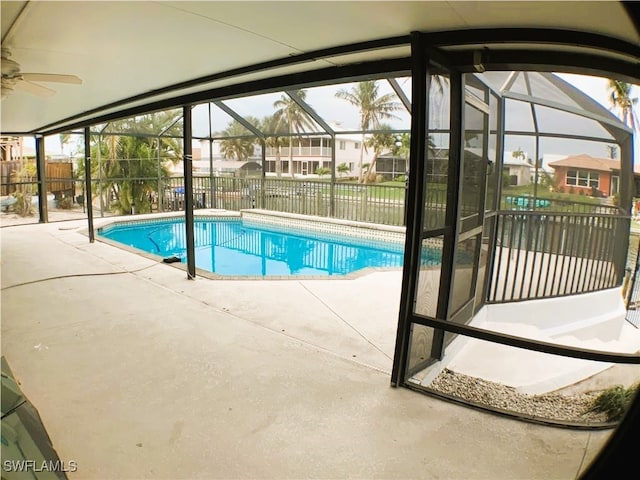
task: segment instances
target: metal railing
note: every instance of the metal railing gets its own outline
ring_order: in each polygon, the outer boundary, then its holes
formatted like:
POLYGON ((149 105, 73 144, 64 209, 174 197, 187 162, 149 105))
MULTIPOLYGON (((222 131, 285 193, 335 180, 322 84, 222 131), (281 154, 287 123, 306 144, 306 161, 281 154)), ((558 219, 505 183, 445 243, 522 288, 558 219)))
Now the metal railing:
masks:
POLYGON ((522 195, 507 193, 502 195, 501 209, 506 210, 531 211, 560 213, 584 213, 607 214, 617 214, 621 213, 621 209, 614 205, 610 205, 599 203, 592 203, 539 196, 535 197, 530 195, 522 195))
MULTIPOLYGON (((615 206, 571 202, 540 198, 554 203, 536 205, 536 211, 520 210, 518 204, 511 203, 512 210, 502 210, 496 214, 496 247, 493 255, 491 278, 488 293, 488 303, 498 303, 561 296, 600 290, 620 285, 624 274, 626 250, 622 252, 623 239, 629 235, 629 219, 615 206)), ((406 186, 400 185, 363 184, 299 179, 194 176, 193 181, 194 208, 214 208, 238 211, 244 209, 260 209, 398 226, 404 225, 406 186)), ((92 179, 94 215, 179 211, 184 209, 184 177, 155 177, 92 179), (117 185, 131 184, 131 189, 144 195, 144 211, 123 211, 123 202, 117 202, 117 185)), ((445 224, 446 189, 426 188, 425 227, 436 228, 445 224)), ((50 178, 48 182, 68 183, 75 192, 75 204, 68 207, 84 210, 84 190, 81 183, 61 178, 50 178)), ((37 184, 31 180, 27 182, 11 182, 12 188, 30 188, 30 195, 35 195, 37 184)), ((20 205, 2 205, 15 211, 20 205)))
POLYGON ((496 244, 488 302, 500 303, 577 294, 596 291, 621 285, 626 261, 626 251, 622 255, 619 247, 624 237, 629 235, 629 217, 619 215, 525 212, 510 212, 500 211, 497 216, 496 244))
MULTIPOLYGON (((237 211, 243 209, 257 208, 282 212, 328 217, 373 223, 399 226, 404 225, 404 219, 406 187, 393 185, 372 185, 349 183, 332 183, 318 180, 297 180, 273 178, 193 177, 194 208, 217 208, 237 211)), ((160 190, 161 196, 158 202, 159 210, 182 210, 184 206, 184 177, 173 177, 168 179, 160 190)))

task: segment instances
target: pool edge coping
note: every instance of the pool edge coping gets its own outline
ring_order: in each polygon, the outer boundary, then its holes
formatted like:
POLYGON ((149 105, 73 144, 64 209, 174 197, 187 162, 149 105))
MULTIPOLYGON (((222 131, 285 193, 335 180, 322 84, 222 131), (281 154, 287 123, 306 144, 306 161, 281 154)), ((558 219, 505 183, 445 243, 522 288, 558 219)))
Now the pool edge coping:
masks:
MULTIPOLYGON (((269 217, 277 217, 286 219, 309 220, 314 223, 327 223, 374 230, 405 234, 405 228, 359 222, 348 220, 302 215, 283 212, 274 212, 257 209, 244 209, 239 212, 219 209, 202 209, 194 211, 194 218, 203 218, 215 216, 242 219, 242 212, 248 212, 261 215, 267 213, 269 217)), ((253 281, 258 280, 265 281, 352 280, 366 276, 377 272, 402 271, 404 267, 368 267, 343 275, 279 275, 267 276, 245 275, 221 275, 196 267, 197 276, 213 280, 253 281)), ((140 221, 163 219, 184 218, 184 212, 163 212, 137 215, 133 219, 129 216, 119 216, 104 218, 100 218, 100 225, 94 224, 95 231, 111 225, 133 223, 140 221)), ((100 242, 143 257, 149 260, 187 272, 187 265, 183 263, 164 263, 164 257, 114 241, 99 235, 95 235, 95 239, 100 242)), ((80 227, 77 232, 88 237, 88 227, 80 227)))

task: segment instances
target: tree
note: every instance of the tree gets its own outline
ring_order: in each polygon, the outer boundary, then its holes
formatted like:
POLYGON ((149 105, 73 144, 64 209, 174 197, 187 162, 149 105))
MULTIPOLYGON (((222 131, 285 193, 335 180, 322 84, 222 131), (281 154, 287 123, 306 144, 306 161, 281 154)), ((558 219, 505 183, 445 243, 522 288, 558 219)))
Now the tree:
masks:
MULTIPOLYGON (((299 104, 294 101, 290 96, 283 94, 280 99, 274 102, 273 107, 277 109, 273 116, 286 125, 289 136, 289 174, 294 177, 293 160, 293 133, 300 133, 313 126, 312 120, 299 104)), ((295 93, 300 99, 305 100, 306 94, 306 90, 296 90, 295 93)))
POLYGON ((385 94, 380 96, 377 82, 373 80, 359 83, 350 90, 341 89, 336 92, 336 97, 347 101, 359 109, 362 134, 362 140, 360 148, 359 169, 358 179, 359 183, 363 183, 363 156, 365 148, 365 132, 371 128, 378 129, 380 126, 380 120, 398 118, 393 113, 401 108, 400 104, 394 100, 396 96, 391 93, 385 94))
POLYGON ((616 145, 606 145, 606 148, 609 158, 614 159, 618 158, 617 157, 618 146, 616 145))
POLYGON ((285 140, 284 136, 277 135, 286 133, 284 126, 280 119, 274 115, 263 118, 260 124, 262 132, 268 135, 265 139, 265 146, 275 150, 275 165, 277 178, 282 176, 282 170, 281 149, 284 144, 285 140))
POLYGON ((337 170, 340 175, 341 176, 342 176, 350 171, 350 168, 348 164, 344 162, 337 166, 337 170))
POLYGON ((640 123, 633 107, 639 102, 637 97, 631 98, 632 85, 621 81, 609 79, 608 83, 608 87, 610 91, 610 102, 613 109, 620 109, 620 117, 624 123, 630 127, 634 131, 640 129, 640 123))
POLYGON ((518 149, 513 151, 512 153, 512 157, 515 159, 518 159, 525 160, 526 156, 523 150, 519 147, 518 148, 518 149))
MULTIPOLYGON (((404 133, 395 136, 394 150, 394 154, 400 156, 408 161, 410 154, 410 141, 411 137, 410 133, 404 133)), ((430 135, 428 139, 430 150, 432 145, 436 148, 430 135)))
POLYGON ((385 151, 389 151, 393 152, 395 150, 396 137, 391 131, 391 127, 386 124, 381 124, 380 129, 386 131, 383 133, 375 133, 367 140, 366 147, 373 149, 373 157, 369 167, 364 178, 364 183, 369 183, 375 181, 375 166, 379 155, 385 151))
POLYGON ((235 159, 239 161, 246 161, 252 153, 253 155, 255 139, 254 137, 248 137, 249 134, 246 128, 241 124, 235 120, 233 120, 222 133, 228 138, 221 140, 220 148, 224 158, 231 159, 235 159))
POLYGON ((69 143, 71 139, 71 134, 69 133, 63 133, 59 134, 59 139, 61 147, 61 154, 64 155, 64 149, 65 145, 69 143))
MULTIPOLYGON (((181 117, 181 109, 143 115, 132 119, 113 121, 109 126, 109 133, 104 136, 104 141, 94 142, 91 147, 91 158, 104 160, 92 162, 92 178, 100 177, 102 185, 110 194, 111 208, 121 214, 138 213, 147 213, 151 212, 152 195, 158 192, 158 180, 167 178, 169 173, 167 167, 162 162, 178 162, 182 157, 182 147, 181 138, 161 137, 161 134, 182 134, 182 129, 178 123, 181 117)), ((84 163, 80 163, 78 170, 80 175, 84 175, 84 163)))

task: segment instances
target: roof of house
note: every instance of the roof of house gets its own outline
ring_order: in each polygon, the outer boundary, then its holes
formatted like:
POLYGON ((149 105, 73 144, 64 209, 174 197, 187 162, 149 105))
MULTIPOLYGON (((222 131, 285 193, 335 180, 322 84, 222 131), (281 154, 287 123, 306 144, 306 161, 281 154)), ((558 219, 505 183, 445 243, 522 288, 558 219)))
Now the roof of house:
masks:
POLYGON ((517 166, 528 167, 528 168, 533 166, 532 164, 524 160, 520 159, 505 159, 502 163, 506 166, 517 166))
POLYGON ((553 168, 561 167, 578 168, 582 169, 608 172, 614 170, 620 170, 620 161, 617 160, 593 157, 586 154, 569 156, 563 159, 554 162, 550 162, 549 166, 553 168))

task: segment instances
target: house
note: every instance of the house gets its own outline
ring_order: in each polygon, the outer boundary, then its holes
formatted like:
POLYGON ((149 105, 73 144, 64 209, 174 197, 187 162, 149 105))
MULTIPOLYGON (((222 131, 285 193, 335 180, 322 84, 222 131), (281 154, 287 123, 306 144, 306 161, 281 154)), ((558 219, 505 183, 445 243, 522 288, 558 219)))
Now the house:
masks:
MULTIPOLYGON (((328 168, 331 162, 332 138, 325 136, 310 136, 306 137, 292 138, 291 153, 290 156, 288 140, 280 147, 278 152, 276 148, 268 146, 265 152, 265 172, 270 173, 277 173, 277 158, 279 153, 281 165, 281 172, 286 175, 293 173, 302 175, 313 174, 317 168, 328 168)), ((338 157, 338 150, 336 147, 336 160, 338 157)), ((346 144, 341 144, 341 146, 346 148, 346 144)))
MULTIPOLYGON (((347 176, 358 175, 358 166, 362 144, 362 134, 339 134, 343 129, 339 124, 331 123, 331 127, 335 133, 334 139, 327 135, 315 135, 293 138, 292 149, 290 156, 288 142, 280 148, 279 154, 282 165, 282 171, 283 175, 298 174, 303 175, 314 174, 317 168, 330 168, 332 155, 332 142, 335 142, 335 168, 345 163, 349 168, 347 176)), ((276 149, 268 146, 265 152, 265 172, 274 174, 277 170, 276 164, 277 160, 276 149)), ((370 163, 373 157, 373 149, 364 149, 362 164, 370 163)))
POLYGON ((504 158, 503 170, 509 177, 509 186, 516 186, 527 185, 533 182, 532 172, 531 174, 532 165, 525 160, 513 158, 504 158))
MULTIPOLYGON (((353 176, 358 174, 358 165, 362 143, 362 134, 340 134, 345 129, 335 123, 330 123, 331 128, 336 132, 334 140, 329 134, 312 134, 292 138, 291 153, 289 151, 289 143, 286 138, 278 151, 273 146, 267 146, 265 152, 265 171, 267 175, 276 173, 278 155, 281 163, 281 171, 283 175, 305 175, 314 174, 318 168, 330 168, 332 156, 332 145, 335 140, 335 163, 336 169, 342 164, 346 164, 350 170, 341 173, 341 176, 353 176)), ((212 140, 210 146, 208 140, 200 140, 200 150, 211 153, 215 163, 225 159, 222 153, 220 139, 212 140)), ((208 158, 200 158, 201 162, 196 164, 194 156, 194 169, 208 170, 208 158)), ((373 157, 373 149, 366 149, 363 153, 363 164, 370 163, 373 157)), ((253 153, 253 157, 258 157, 262 154, 260 143, 255 143, 253 153)))
POLYGON ((577 193, 584 192, 585 194, 609 197, 619 193, 620 179, 619 173, 620 169, 620 160, 615 160, 595 157, 585 154, 581 154, 567 157, 561 160, 549 163, 550 167, 554 169, 554 175, 557 181, 559 190, 565 193, 577 193))
POLYGON ((386 153, 379 156, 376 163, 375 170, 377 174, 381 175, 385 181, 390 181, 406 175, 408 171, 408 159, 390 153, 386 153))

